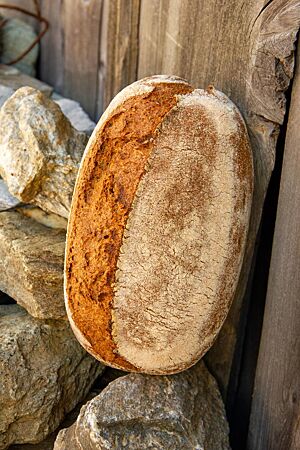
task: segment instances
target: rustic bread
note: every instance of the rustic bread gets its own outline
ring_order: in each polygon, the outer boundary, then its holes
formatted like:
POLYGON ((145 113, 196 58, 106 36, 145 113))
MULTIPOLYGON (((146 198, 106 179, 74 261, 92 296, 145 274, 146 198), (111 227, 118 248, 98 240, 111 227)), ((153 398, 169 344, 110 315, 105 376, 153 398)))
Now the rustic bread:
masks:
POLYGON ((117 95, 101 118, 87 146, 79 172, 73 198, 68 227, 65 270, 65 294, 67 313, 75 334, 87 351, 106 364, 121 369, 152 374, 170 374, 184 370, 199 360, 212 344, 228 312, 237 283, 242 263, 250 212, 253 186, 252 156, 245 124, 238 110, 226 96, 210 87, 206 90, 194 89, 185 81, 177 77, 153 76, 132 84, 117 95))

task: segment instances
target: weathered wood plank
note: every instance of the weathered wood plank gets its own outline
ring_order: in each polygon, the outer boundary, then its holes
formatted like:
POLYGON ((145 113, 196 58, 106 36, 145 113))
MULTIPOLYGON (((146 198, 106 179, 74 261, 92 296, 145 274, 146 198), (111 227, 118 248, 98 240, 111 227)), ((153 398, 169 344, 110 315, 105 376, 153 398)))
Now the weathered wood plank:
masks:
POLYGON ((69 0, 64 2, 64 15, 63 19, 65 36, 64 41, 64 95, 78 101, 91 117, 95 117, 98 88, 98 72, 100 36, 101 13, 103 2, 100 0, 69 0))
POLYGON ((42 0, 41 5, 41 13, 49 22, 50 26, 47 32, 42 39, 41 44, 39 71, 39 77, 54 87, 57 92, 63 93, 64 79, 64 38, 63 15, 63 0, 53 0, 50 2, 47 0, 42 0))
POLYGON ((202 0, 156 0, 152 2, 142 0, 141 5, 139 58, 138 78, 158 73, 171 73, 186 78, 196 86, 204 87, 211 83, 224 92, 239 106, 245 117, 252 141, 255 164, 255 189, 248 245, 238 288, 229 316, 214 346, 207 356, 207 362, 219 382, 224 395, 228 385, 237 338, 237 332, 244 293, 250 268, 255 240, 260 221, 265 194, 274 164, 277 135, 285 113, 285 92, 293 73, 293 46, 299 26, 300 13, 299 0, 274 0, 268 2, 264 0, 234 0, 230 2, 223 0, 213 0, 209 2, 202 0))
POLYGON ((262 336, 257 369, 252 407, 249 437, 249 449, 258 450, 270 449, 275 450, 300 449, 300 318, 299 314, 300 300, 300 274, 299 270, 300 250, 300 212, 299 208, 300 200, 300 183, 299 179, 300 165, 300 131, 299 127, 300 107, 300 44, 298 50, 298 63, 294 80, 288 122, 279 198, 272 254, 262 336))
POLYGON ((104 0, 101 31, 100 58, 99 85, 97 111, 99 116, 107 106, 113 97, 124 87, 137 79, 138 47, 138 29, 140 0, 104 0))
POLYGON ((83 108, 88 112, 91 117, 95 117, 98 92, 98 72, 101 18, 103 2, 98 0, 76 0, 72 1, 55 0, 51 2, 43 0, 41 7, 42 14, 50 23, 50 27, 41 44, 40 73, 41 78, 54 86, 57 92, 80 102, 83 108))
POLYGON ((47 35, 43 38, 40 62, 40 75, 42 79, 52 84, 59 93, 77 100, 90 115, 93 119, 97 120, 115 94, 122 88, 136 80, 137 74, 138 42, 139 0, 64 0, 55 0, 51 2, 43 0, 42 5, 42 14, 50 21, 50 27, 47 35))

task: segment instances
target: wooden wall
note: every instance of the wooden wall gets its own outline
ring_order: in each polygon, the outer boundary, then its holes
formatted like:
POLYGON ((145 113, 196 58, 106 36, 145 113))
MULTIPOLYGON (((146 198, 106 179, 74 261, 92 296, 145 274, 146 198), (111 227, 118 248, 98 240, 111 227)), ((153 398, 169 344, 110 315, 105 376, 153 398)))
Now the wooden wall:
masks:
MULTIPOLYGON (((41 78, 54 86, 57 92, 79 101, 92 118, 97 120, 113 96, 123 87, 139 78, 158 73, 172 74, 182 76, 198 87, 205 87, 211 83, 224 92, 239 106, 247 124, 252 144, 255 166, 255 189, 248 243, 238 289, 228 318, 214 346, 205 359, 218 381, 226 402, 229 417, 244 417, 244 429, 247 434, 248 415, 242 409, 241 380, 245 379, 245 353, 255 371, 256 351, 250 348, 247 339, 247 328, 252 329, 254 294, 253 281, 261 260, 265 265, 270 262, 261 256, 264 251, 256 251, 257 259, 253 256, 269 181, 275 164, 277 138, 286 115, 286 93, 293 77, 295 44, 300 22, 300 0, 208 0, 40 0, 42 13, 50 22, 50 29, 42 41, 39 72, 41 78), (232 415, 235 406, 239 405, 238 412, 232 415)), ((259 444, 259 424, 253 415, 252 420, 255 429, 249 442, 249 449, 266 448, 259 444)), ((238 449, 243 449, 246 438, 237 433, 233 446, 238 449)), ((281 223, 275 238, 280 240, 284 228, 281 223)), ((31 6, 33 1, 18 0, 19 4, 31 6)), ((254 322, 262 322, 263 307, 259 309, 261 317, 254 322)), ((254 338, 258 347, 260 329, 254 338)), ((272 449, 293 447, 280 447, 273 441, 272 449)), ((251 393, 248 389, 247 402, 251 402, 251 393)), ((272 233, 273 222, 265 233, 272 233)), ((264 335, 264 343, 268 338, 268 330, 264 335)), ((271 197, 271 203, 276 204, 276 198, 271 197)), ((262 363, 260 358, 260 372, 263 373, 262 363)), ((296 302, 295 298, 291 295, 290 302, 296 302)), ((267 283, 265 270, 263 283, 267 283)), ((258 380, 256 386, 263 388, 258 380)), ((298 345, 299 339, 293 340, 298 345)))
POLYGON ((249 438, 249 448, 259 450, 278 448, 287 449, 300 449, 300 315, 299 311, 300 303, 300 219, 299 215, 300 195, 300 132, 299 128, 300 106, 300 48, 298 45, 298 57, 289 110, 278 205, 266 303, 258 363, 256 372, 249 438))
POLYGON ((79 101, 92 118, 97 120, 113 96, 123 87, 136 80, 137 74, 138 48, 138 32, 140 0, 72 0, 67 1, 57 0, 42 0, 41 5, 42 14, 50 21, 50 29, 43 40, 42 45, 40 64, 40 77, 55 87, 58 92, 79 101))

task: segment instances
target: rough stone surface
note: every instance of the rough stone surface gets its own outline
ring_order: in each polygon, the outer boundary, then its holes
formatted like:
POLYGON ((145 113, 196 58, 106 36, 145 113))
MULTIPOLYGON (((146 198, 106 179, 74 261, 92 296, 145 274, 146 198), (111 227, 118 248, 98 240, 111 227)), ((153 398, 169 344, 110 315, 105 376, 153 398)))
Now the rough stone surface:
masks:
POLYGON ((16 68, 11 66, 7 66, 3 64, 0 64, 0 85, 7 87, 15 91, 20 88, 26 86, 33 87, 31 88, 37 89, 44 93, 46 96, 50 97, 53 91, 53 88, 47 84, 41 81, 22 73, 16 68))
POLYGON ((23 87, 7 100, 0 112, 0 173, 7 184, 10 193, 25 203, 32 203, 49 212, 53 212, 64 217, 68 217, 73 190, 79 165, 88 137, 74 129, 57 104, 35 89, 28 87, 23 87))
MULTIPOLYGON (((8 450, 53 450, 54 444, 57 436, 60 430, 69 427, 76 421, 79 414, 82 406, 99 394, 100 391, 97 389, 95 392, 94 387, 98 382, 98 380, 102 380, 103 374, 101 373, 97 380, 96 380, 92 389, 84 399, 79 403, 77 405, 70 413, 68 413, 63 421, 55 431, 49 435, 48 435, 46 439, 36 444, 18 444, 10 446, 8 450)), ((104 377, 107 371, 105 368, 104 377)))
POLYGON ((64 218, 53 213, 48 213, 42 210, 41 208, 30 205, 21 205, 15 208, 15 209, 23 215, 27 217, 31 218, 40 223, 48 227, 56 229, 67 229, 67 219, 64 218))
MULTIPOLYGON (((20 56, 32 43, 35 39, 37 35, 32 26, 19 19, 13 18, 9 18, 1 29, 2 50, 0 58, 1 63, 7 64, 20 56)), ((37 44, 31 51, 18 62, 14 65, 20 70, 28 75, 35 76, 36 72, 36 64, 39 51, 39 45, 37 44)))
POLYGON ((121 449, 136 450, 148 449, 163 450, 222 450, 229 449, 228 434, 228 427, 222 402, 216 383, 205 367, 202 361, 193 368, 180 374, 171 376, 152 376, 137 374, 132 374, 119 378, 113 382, 99 395, 82 408, 76 423, 69 428, 60 432, 55 443, 54 450, 117 450, 121 449))
POLYGON ((6 293, 13 298, 33 316, 39 318, 59 318, 65 315, 63 288, 63 271, 65 236, 65 230, 53 229, 49 228, 15 211, 0 212, 0 290, 6 293))
POLYGON ((4 211, 15 207, 21 204, 21 202, 10 194, 7 187, 5 183, 1 178, 0 180, 0 211, 4 211))
POLYGON ((82 108, 79 103, 73 100, 65 98, 54 100, 60 107, 62 111, 70 121, 73 127, 79 131, 86 133, 87 135, 91 135, 96 125, 89 117, 85 111, 82 108))
POLYGON ((0 306, 0 375, 1 379, 0 390, 0 449, 4 449, 14 443, 38 442, 42 440, 57 427, 67 413, 75 407, 87 394, 94 380, 104 368, 92 358, 82 349, 73 336, 67 321, 41 321, 33 318, 17 305, 0 306))
MULTIPOLYGON (((62 111, 65 115, 70 121, 73 127, 79 131, 90 135, 94 129, 96 125, 89 117, 87 113, 83 110, 79 103, 75 101, 61 96, 56 93, 50 97, 60 106, 62 111)), ((12 96, 15 91, 13 88, 1 85, 0 86, 0 108, 8 98, 12 96)))

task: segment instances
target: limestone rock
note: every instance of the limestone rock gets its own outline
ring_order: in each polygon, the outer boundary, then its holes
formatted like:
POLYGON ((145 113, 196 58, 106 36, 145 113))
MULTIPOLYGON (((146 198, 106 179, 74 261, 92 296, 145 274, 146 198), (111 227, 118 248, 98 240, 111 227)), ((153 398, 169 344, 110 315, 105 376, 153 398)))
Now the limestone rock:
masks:
POLYGON ((0 211, 4 211, 15 207, 19 205, 20 205, 21 202, 10 194, 7 187, 5 183, 1 178, 0 181, 0 211))
POLYGON ((205 367, 203 362, 199 362, 195 367, 177 375, 169 376, 153 376, 137 374, 132 374, 119 378, 111 383, 105 390, 82 408, 76 423, 69 428, 60 432, 55 443, 54 450, 116 450, 120 449, 137 450, 148 449, 175 450, 222 450, 229 449, 228 432, 228 426, 225 417, 224 407, 215 381, 205 367))
MULTIPOLYGON (((60 107, 62 111, 69 120, 74 128, 79 131, 91 135, 96 125, 89 117, 87 113, 83 110, 79 103, 73 100, 65 98, 55 93, 51 97, 60 107)), ((6 86, 0 85, 0 108, 8 98, 12 96, 15 91, 13 88, 6 86)))
POLYGON ((53 91, 53 88, 47 84, 37 79, 20 72, 17 68, 11 66, 7 66, 3 64, 0 64, 0 85, 11 89, 15 91, 21 87, 28 86, 38 90, 48 97, 50 97, 53 91))
MULTIPOLYGON (((5 64, 14 60, 20 56, 34 41, 37 35, 32 26, 19 19, 13 18, 8 18, 1 30, 2 52, 1 51, 0 61, 5 64)), ((20 70, 30 76, 35 76, 36 72, 36 68, 35 68, 39 51, 39 46, 37 43, 30 52, 14 65, 20 70)))
POLYGON ((12 96, 6 102, 2 107, 0 113, 0 173, 6 183, 11 194, 26 203, 33 203, 48 212, 53 212, 64 217, 68 217, 73 190, 79 165, 88 137, 74 129, 57 104, 33 88, 25 87, 20 89, 12 96))
POLYGON ((70 121, 73 127, 79 131, 86 133, 87 135, 91 135, 96 125, 89 117, 85 111, 82 108, 79 103, 73 100, 65 98, 61 98, 55 101, 60 107, 62 111, 70 121))
POLYGON ((48 213, 42 210, 41 208, 30 205, 22 205, 14 208, 19 212, 25 216, 31 218, 40 223, 48 227, 56 229, 62 229, 66 230, 68 221, 64 218, 53 213, 48 213))
POLYGON ((86 353, 77 342, 70 329, 67 321, 41 321, 33 318, 17 305, 0 306, 0 375, 1 379, 0 390, 0 449, 4 449, 14 443, 40 442, 58 426, 66 414, 75 407, 78 402, 85 398, 94 380, 104 368, 86 353))
POLYGON ((6 293, 13 298, 33 316, 39 318, 62 318, 65 314, 63 287, 63 271, 65 236, 65 230, 53 229, 49 228, 15 211, 0 212, 0 290, 6 293))

